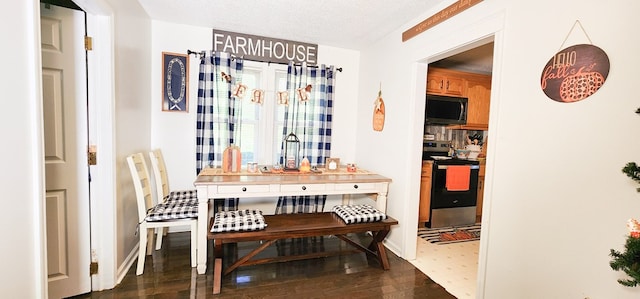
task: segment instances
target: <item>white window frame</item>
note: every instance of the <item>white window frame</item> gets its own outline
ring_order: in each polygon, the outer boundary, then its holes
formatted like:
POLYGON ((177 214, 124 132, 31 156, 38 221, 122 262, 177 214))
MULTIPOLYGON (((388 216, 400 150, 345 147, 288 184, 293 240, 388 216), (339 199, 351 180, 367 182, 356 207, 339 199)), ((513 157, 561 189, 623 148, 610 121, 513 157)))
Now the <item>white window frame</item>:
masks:
MULTIPOLYGON (((254 161, 261 165, 272 165, 278 162, 282 135, 282 127, 285 122, 281 119, 277 119, 277 109, 283 109, 277 104, 276 97, 277 92, 284 91, 286 87, 287 65, 245 61, 243 68, 243 77, 253 73, 258 73, 258 77, 257 86, 247 86, 249 91, 245 96, 244 101, 250 102, 252 94, 254 89, 260 89, 264 90, 264 98, 262 104, 251 104, 254 105, 260 105, 258 115, 258 119, 254 121, 243 120, 242 125, 246 123, 251 123, 257 126, 254 142, 254 161), (283 80, 285 86, 277 87, 277 80, 283 80)), ((246 112, 243 112, 243 116, 246 116, 246 112)))

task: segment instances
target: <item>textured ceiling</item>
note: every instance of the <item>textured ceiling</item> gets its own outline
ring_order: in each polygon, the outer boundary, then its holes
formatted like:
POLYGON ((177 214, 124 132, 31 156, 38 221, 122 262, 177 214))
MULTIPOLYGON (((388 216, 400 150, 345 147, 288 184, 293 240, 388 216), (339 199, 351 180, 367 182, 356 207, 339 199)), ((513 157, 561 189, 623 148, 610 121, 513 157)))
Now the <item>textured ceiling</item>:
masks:
MULTIPOLYGON (((454 0, 296 0, 137 0, 151 19, 228 31, 303 42, 349 49, 362 50, 397 29, 407 30, 401 27, 437 6, 441 6, 454 0)), ((481 73, 491 73, 493 61, 493 43, 492 43, 449 57, 433 64, 443 67, 481 73)), ((417 18, 416 23, 423 20, 417 18)))
POLYGON ((350 49, 361 50, 397 29, 409 29, 400 27, 446 0, 272 0, 137 0, 152 19, 215 29, 311 43, 350 49))

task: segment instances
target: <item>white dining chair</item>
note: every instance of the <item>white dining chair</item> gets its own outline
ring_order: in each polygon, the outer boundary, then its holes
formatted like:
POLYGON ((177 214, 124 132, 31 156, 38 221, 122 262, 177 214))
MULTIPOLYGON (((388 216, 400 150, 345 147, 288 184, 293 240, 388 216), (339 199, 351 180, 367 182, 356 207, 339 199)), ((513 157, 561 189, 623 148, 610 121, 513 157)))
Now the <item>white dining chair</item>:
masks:
POLYGON ((151 254, 151 249, 146 247, 152 243, 153 230, 157 228, 162 229, 168 227, 185 226, 189 226, 191 234, 191 266, 196 267, 196 254, 197 236, 198 206, 185 201, 181 202, 162 202, 154 205, 152 195, 148 170, 143 153, 137 153, 131 155, 126 158, 131 174, 134 185, 137 200, 139 224, 138 233, 140 241, 139 248, 137 269, 136 274, 139 275, 143 274, 145 259, 147 254, 151 254))
MULTIPOLYGON (((153 173, 156 190, 156 198, 159 203, 180 202, 189 202, 190 204, 197 205, 197 193, 195 189, 189 190, 171 190, 169 184, 168 176, 166 166, 161 149, 156 149, 149 152, 149 156, 153 173)), ((157 251, 161 248, 164 235, 166 235, 166 228, 156 229, 156 242, 155 247, 157 251)))
POLYGON ((159 148, 149 152, 149 157, 150 159, 154 177, 158 202, 175 201, 197 201, 197 194, 195 189, 181 190, 171 190, 169 183, 166 166, 162 152, 159 148))

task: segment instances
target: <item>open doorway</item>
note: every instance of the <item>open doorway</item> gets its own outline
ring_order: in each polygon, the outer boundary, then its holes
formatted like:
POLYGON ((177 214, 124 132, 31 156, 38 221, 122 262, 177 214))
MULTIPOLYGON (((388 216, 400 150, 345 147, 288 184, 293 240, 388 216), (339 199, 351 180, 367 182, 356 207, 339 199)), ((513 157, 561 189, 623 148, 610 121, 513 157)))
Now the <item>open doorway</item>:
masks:
POLYGON ((478 42, 470 46, 453 50, 443 58, 428 63, 427 94, 450 98, 462 99, 465 103, 466 121, 462 123, 448 123, 428 122, 426 110, 423 143, 423 159, 422 163, 417 255, 414 265, 458 298, 475 298, 479 252, 480 227, 482 222, 482 210, 484 195, 484 168, 486 164, 486 147, 490 134, 488 127, 494 45, 493 39, 478 42), (434 193, 447 193, 447 190, 441 192, 435 189, 443 186, 433 186, 434 179, 442 174, 437 174, 431 155, 440 156, 444 159, 451 158, 455 159, 464 157, 455 157, 457 152, 470 149, 478 152, 473 157, 467 156, 472 161, 470 168, 476 167, 476 176, 471 175, 469 186, 472 190, 474 201, 461 204, 451 202, 452 206, 443 208, 436 200, 434 193), (445 209, 455 212, 439 218, 452 222, 447 224, 435 223, 434 214, 439 217, 445 209), (463 220, 450 218, 457 217, 464 212, 463 220), (424 230, 429 230, 429 234, 423 234, 424 230))

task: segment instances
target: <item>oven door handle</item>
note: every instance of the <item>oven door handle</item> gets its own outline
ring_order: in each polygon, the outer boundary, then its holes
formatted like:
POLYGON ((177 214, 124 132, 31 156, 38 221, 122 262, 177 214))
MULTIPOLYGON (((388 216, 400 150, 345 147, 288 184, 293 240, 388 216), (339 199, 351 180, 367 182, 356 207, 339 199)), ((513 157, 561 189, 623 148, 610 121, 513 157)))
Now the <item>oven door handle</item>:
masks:
MULTIPOLYGON (((447 169, 449 165, 437 165, 437 169, 447 169)), ((478 166, 480 165, 470 165, 470 168, 473 170, 481 168, 478 166)))

